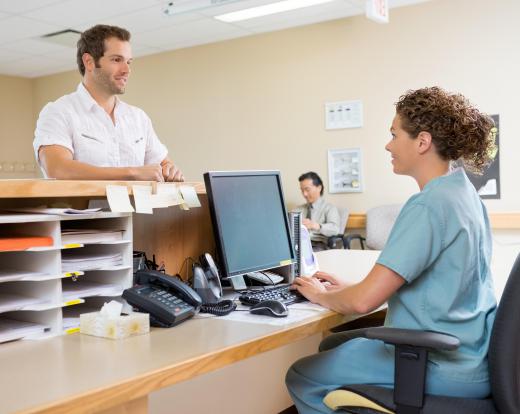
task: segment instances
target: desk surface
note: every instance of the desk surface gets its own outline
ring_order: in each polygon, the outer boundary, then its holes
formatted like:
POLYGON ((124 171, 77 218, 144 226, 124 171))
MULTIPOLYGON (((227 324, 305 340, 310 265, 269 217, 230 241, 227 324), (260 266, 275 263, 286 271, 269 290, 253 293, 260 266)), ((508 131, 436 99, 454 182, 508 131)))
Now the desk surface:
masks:
MULTIPOLYGON (((94 412, 123 404, 128 401, 148 395, 152 391, 183 381, 252 356, 286 345, 327 330, 350 319, 329 310, 299 321, 281 326, 264 324, 229 321, 216 318, 196 318, 171 329, 153 329, 150 335, 144 335, 117 341, 77 334, 38 341, 18 341, 0 346, 0 397, 2 413, 73 413, 94 412)), ((319 253, 319 258, 322 270, 334 272, 348 264, 347 276, 353 280, 358 280, 366 274, 374 262, 377 252, 343 251, 340 255, 328 252, 319 253)))
POLYGON ((193 319, 172 329, 153 329, 152 334, 133 337, 117 341, 77 334, 38 341, 24 341, 5 344, 0 347, 0 358, 2 369, 0 375, 1 413, 23 412, 28 413, 70 413, 91 412, 111 407, 148 394, 154 390, 162 388, 252 356, 296 341, 331 328, 346 320, 342 315, 327 311, 327 312, 287 326, 278 326, 228 321, 215 318, 193 319))

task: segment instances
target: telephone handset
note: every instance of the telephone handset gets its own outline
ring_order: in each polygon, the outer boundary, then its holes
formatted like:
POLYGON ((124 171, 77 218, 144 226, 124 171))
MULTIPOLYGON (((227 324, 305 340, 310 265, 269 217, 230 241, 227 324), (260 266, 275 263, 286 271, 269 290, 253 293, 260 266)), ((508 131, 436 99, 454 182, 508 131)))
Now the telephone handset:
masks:
POLYGON ((136 272, 136 285, 124 291, 122 296, 131 305, 139 311, 145 312, 150 314, 150 321, 152 326, 166 327, 170 327, 178 324, 194 315, 199 311, 202 304, 202 300, 198 294, 194 290, 177 278, 152 270, 140 270, 136 272))
POLYGON ((204 304, 212 304, 217 303, 221 300, 223 293, 218 270, 213 259, 209 253, 205 253, 199 257, 199 263, 193 263, 192 270, 193 275, 192 282, 193 287, 195 290, 201 297, 204 304))
POLYGON ((220 280, 220 276, 216 265, 213 259, 209 253, 205 253, 199 257, 199 263, 193 263, 192 272, 192 284, 195 291, 199 294, 202 299, 203 303, 201 308, 201 312, 208 313, 218 316, 225 316, 236 309, 236 304, 231 300, 222 300, 223 292, 220 280))

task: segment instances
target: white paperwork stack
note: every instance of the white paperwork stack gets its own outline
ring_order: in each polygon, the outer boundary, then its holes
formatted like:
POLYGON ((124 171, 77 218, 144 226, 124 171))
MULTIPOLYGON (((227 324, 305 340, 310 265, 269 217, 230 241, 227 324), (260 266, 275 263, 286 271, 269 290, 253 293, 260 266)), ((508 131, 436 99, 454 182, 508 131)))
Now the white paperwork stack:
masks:
POLYGON ((85 251, 77 251, 74 248, 74 251, 64 251, 62 255, 62 271, 65 272, 84 271, 117 267, 123 265, 123 258, 121 253, 103 254, 98 254, 85 251))
POLYGON ((116 283, 103 283, 81 280, 64 279, 62 286, 62 293, 64 301, 68 301, 81 298, 96 296, 120 296, 125 288, 126 287, 116 283))
POLYGON ((45 331, 51 329, 48 325, 36 323, 22 321, 11 319, 0 319, 0 343, 24 338, 28 338, 37 336, 42 335, 45 331))
POLYGON ((63 229, 61 236, 62 245, 73 244, 77 243, 82 244, 93 244, 115 242, 123 240, 123 230, 112 230, 114 231, 98 229, 63 229))

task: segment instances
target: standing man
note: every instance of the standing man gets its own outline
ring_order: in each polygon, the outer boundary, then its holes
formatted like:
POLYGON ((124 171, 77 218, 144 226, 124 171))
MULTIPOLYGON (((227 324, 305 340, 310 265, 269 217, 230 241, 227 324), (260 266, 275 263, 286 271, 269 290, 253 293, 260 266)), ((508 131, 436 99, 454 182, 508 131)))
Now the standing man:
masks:
POLYGON ((296 211, 302 211, 302 223, 310 232, 312 246, 314 251, 318 251, 327 249, 327 241, 328 237, 342 233, 343 229, 340 230, 340 218, 338 210, 335 206, 325 201, 323 197, 324 188, 323 183, 319 175, 314 172, 307 172, 299 177, 300 188, 303 196, 307 203, 298 207, 296 211))
POLYGON ((122 102, 117 95, 124 94, 129 77, 132 57, 129 31, 115 26, 97 25, 82 33, 77 45, 77 61, 82 80, 76 91, 46 105, 40 113, 35 132, 34 147, 36 158, 46 176, 59 179, 110 180, 184 181, 183 174, 168 157, 168 150, 159 140, 152 126, 150 118, 140 109, 122 102))

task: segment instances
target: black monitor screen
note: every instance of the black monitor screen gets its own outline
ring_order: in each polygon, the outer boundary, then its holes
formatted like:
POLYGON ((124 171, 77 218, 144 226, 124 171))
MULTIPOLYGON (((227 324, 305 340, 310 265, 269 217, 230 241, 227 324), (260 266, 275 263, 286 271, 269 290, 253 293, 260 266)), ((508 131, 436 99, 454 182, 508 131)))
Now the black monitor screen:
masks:
POLYGON ((235 172, 211 172, 204 174, 205 182, 218 252, 222 260, 222 276, 232 276, 246 273, 250 271, 261 270, 292 264, 295 256, 291 241, 289 226, 283 195, 280 173, 276 171, 237 171, 235 172))

